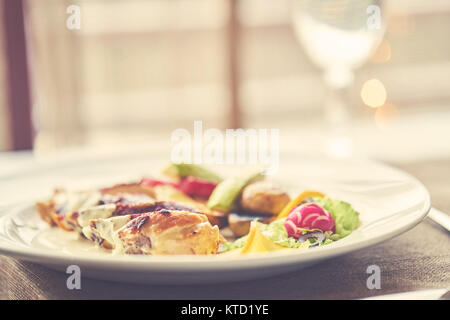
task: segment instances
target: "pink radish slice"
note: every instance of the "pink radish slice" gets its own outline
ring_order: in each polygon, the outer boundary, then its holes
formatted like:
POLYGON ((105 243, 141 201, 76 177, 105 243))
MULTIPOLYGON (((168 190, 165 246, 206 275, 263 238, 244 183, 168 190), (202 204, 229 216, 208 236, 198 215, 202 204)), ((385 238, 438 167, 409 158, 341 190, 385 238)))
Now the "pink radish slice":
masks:
POLYGON ((285 226, 289 236, 296 238, 302 235, 302 231, 298 228, 305 229, 319 229, 323 231, 333 231, 335 227, 335 222, 330 213, 320 206, 314 203, 307 203, 297 207, 292 210, 286 219, 285 226))

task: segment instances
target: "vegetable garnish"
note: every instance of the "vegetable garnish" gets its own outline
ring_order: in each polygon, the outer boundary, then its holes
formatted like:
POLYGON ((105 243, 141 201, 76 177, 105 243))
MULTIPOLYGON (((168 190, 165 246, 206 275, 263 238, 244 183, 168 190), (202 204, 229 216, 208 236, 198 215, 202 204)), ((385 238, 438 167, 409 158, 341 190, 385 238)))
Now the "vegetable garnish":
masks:
POLYGON ((319 205, 315 203, 305 203, 295 208, 291 211, 286 219, 285 227, 289 236, 296 238, 298 238, 304 233, 301 229, 317 229, 324 232, 327 231, 334 231, 335 223, 330 213, 319 205))
MULTIPOLYGON (((224 246, 225 251, 237 249, 246 246, 250 246, 251 242, 255 241, 254 234, 252 237, 252 233, 257 232, 253 229, 255 225, 260 233, 275 244, 279 245, 285 248, 308 248, 310 244, 308 243, 302 243, 296 239, 289 237, 284 227, 285 219, 281 219, 273 221, 269 224, 265 224, 255 221, 252 222, 251 228, 249 234, 243 237, 239 238, 233 242, 225 243, 224 246)), ((253 245, 259 247, 259 244, 251 244, 253 249, 253 245)), ((255 239, 259 241, 260 237, 255 239)))
POLYGON ((241 254, 250 253, 257 253, 274 251, 286 249, 290 249, 287 247, 281 246, 270 239, 262 233, 258 226, 256 220, 251 223, 250 231, 246 242, 241 250, 241 254))
POLYGON ((190 176, 194 177, 217 184, 223 180, 222 178, 213 172, 201 166, 193 164, 181 163, 179 164, 173 163, 167 167, 167 168, 162 172, 168 176, 176 178, 181 178, 190 176))
POLYGON ((318 197, 322 198, 326 196, 322 193, 317 191, 312 191, 308 190, 301 193, 294 199, 289 202, 283 209, 276 218, 279 219, 287 217, 292 210, 296 207, 300 205, 305 199, 310 198, 318 197))
POLYGON ((299 237, 299 241, 303 243, 309 240, 313 240, 312 245, 311 243, 310 247, 318 246, 320 244, 324 243, 327 239, 325 234, 321 231, 316 231, 312 232, 305 233, 301 236, 299 237))
POLYGON ((168 185, 159 185, 154 187, 155 195, 156 193, 156 198, 161 201, 169 201, 185 203, 192 204, 196 204, 196 201, 182 192, 176 188, 172 186, 168 185))
POLYGON ((337 240, 344 237, 348 235, 359 226, 359 213, 352 208, 350 204, 346 202, 323 197, 317 197, 313 199, 314 203, 318 204, 325 209, 330 212, 335 222, 335 234, 330 238, 333 240, 337 240))
POLYGON ((208 201, 207 206, 211 209, 216 209, 221 211, 226 212, 230 211, 236 200, 240 194, 243 188, 250 183, 258 180, 264 178, 264 173, 260 170, 256 171, 252 171, 251 173, 235 177, 232 177, 225 180, 218 184, 212 193, 208 201))
POLYGON ((178 183, 174 182, 161 180, 157 179, 149 178, 144 178, 140 181, 140 185, 154 187, 162 185, 169 185, 173 187, 178 188, 178 183))
POLYGON ((277 246, 288 248, 310 248, 329 244, 342 238, 351 233, 359 224, 359 214, 346 202, 326 198, 322 193, 313 191, 307 191, 299 195, 295 200, 300 203, 307 198, 312 198, 312 202, 308 203, 289 209, 292 214, 289 218, 284 217, 276 220, 268 224, 264 224, 256 221, 252 222, 249 234, 238 239, 233 242, 229 242, 224 244, 225 251, 231 251, 235 254, 250 252, 254 252, 273 251, 281 248, 277 246), (294 235, 291 233, 289 221, 294 222, 298 222, 300 218, 300 226, 295 225, 294 235))
POLYGON ((193 196, 197 196, 205 198, 208 198, 216 187, 216 184, 196 177, 188 176, 180 180, 178 188, 183 192, 188 195, 193 196))
POLYGON ((140 183, 140 185, 152 187, 165 186, 170 186, 177 189, 190 196, 196 196, 208 199, 217 184, 192 176, 187 176, 189 177, 184 177, 177 181, 176 182, 157 179, 149 178, 143 178, 140 183))

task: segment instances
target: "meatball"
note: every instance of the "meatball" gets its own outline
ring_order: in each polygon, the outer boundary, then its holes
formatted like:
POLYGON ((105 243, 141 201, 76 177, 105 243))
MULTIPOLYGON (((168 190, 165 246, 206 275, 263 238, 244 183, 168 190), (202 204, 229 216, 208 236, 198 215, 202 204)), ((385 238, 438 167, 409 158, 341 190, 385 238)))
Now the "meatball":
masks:
POLYGON ((240 202, 241 207, 247 211, 263 215, 276 215, 289 203, 290 199, 289 195, 278 187, 271 183, 266 181, 260 181, 248 185, 243 190, 240 202))

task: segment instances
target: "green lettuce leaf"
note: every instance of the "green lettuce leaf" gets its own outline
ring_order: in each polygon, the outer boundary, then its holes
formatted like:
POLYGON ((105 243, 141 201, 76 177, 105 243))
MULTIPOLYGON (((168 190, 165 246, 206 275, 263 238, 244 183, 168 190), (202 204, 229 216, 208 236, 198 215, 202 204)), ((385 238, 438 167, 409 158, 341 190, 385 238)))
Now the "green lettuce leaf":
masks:
POLYGON ((343 201, 335 200, 328 198, 322 198, 318 197, 313 199, 314 202, 329 211, 335 221, 336 226, 336 230, 335 234, 330 235, 328 239, 335 241, 340 239, 348 235, 359 226, 359 213, 353 209, 349 203, 343 201))
POLYGON ((248 236, 249 235, 246 235, 239 238, 232 242, 227 242, 222 244, 223 250, 223 251, 227 251, 235 249, 242 248, 247 240, 248 236))

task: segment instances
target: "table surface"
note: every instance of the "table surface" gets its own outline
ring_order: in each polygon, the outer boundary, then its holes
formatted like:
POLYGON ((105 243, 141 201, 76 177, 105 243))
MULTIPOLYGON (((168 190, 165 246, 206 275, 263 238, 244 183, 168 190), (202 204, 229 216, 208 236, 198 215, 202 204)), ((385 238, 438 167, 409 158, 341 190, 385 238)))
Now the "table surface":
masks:
MULTIPOLYGON (((449 233, 428 219, 424 221, 411 230, 394 239, 369 248, 354 252, 299 271, 264 279, 236 283, 190 286, 136 285, 86 279, 82 279, 81 290, 68 290, 66 286, 67 275, 32 263, 23 262, 0 255, 0 299, 7 299, 346 299, 361 298, 376 295, 424 289, 450 287, 450 243, 449 233), (374 264, 381 268, 381 289, 369 290, 366 285, 367 277, 367 267, 374 264)), ((428 188, 431 194, 433 206, 445 212, 450 212, 450 159, 398 165, 403 169, 418 177, 428 188)))

